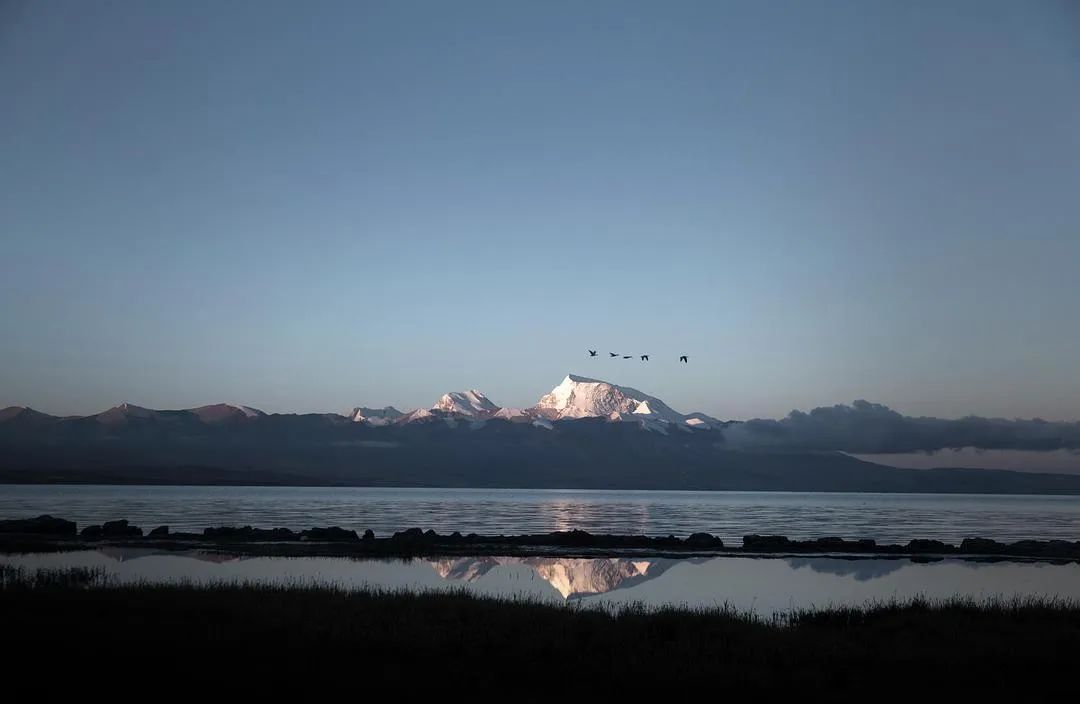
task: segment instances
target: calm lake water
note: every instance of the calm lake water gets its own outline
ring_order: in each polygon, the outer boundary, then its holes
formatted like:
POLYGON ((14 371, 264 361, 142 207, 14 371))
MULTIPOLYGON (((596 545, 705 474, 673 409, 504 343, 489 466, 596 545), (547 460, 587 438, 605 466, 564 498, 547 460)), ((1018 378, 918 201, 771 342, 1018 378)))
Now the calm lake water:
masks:
POLYGON ((725 605, 766 615, 796 608, 832 605, 863 605, 869 602, 923 596, 933 598, 963 596, 979 600, 1018 596, 1044 596, 1080 599, 1080 564, 1053 564, 1030 562, 978 562, 953 559, 919 563, 908 559, 768 558, 725 557, 694 559, 673 559, 645 557, 589 559, 497 556, 392 560, 332 558, 240 558, 205 552, 178 554, 138 548, 103 548, 99 550, 56 554, 0 555, 0 563, 31 569, 80 566, 101 569, 110 583, 141 582, 178 582, 213 583, 242 581, 277 584, 322 584, 348 588, 373 587, 422 591, 464 589, 478 595, 531 598, 553 603, 572 602, 587 606, 610 606, 624 604, 708 606, 725 605))
POLYGON ((871 538, 884 542, 905 542, 916 536, 956 543, 966 537, 980 536, 1005 541, 1024 539, 1080 539, 1080 497, 995 495, 736 492, 593 491, 270 487, 48 486, 0 485, 0 518, 30 517, 46 513, 76 521, 81 526, 124 517, 145 529, 164 524, 175 530, 200 531, 207 526, 244 525, 300 529, 329 524, 362 531, 369 528, 382 537, 413 526, 445 533, 518 534, 577 529, 600 533, 684 536, 705 530, 736 546, 747 533, 780 534, 802 539, 820 537, 871 538))

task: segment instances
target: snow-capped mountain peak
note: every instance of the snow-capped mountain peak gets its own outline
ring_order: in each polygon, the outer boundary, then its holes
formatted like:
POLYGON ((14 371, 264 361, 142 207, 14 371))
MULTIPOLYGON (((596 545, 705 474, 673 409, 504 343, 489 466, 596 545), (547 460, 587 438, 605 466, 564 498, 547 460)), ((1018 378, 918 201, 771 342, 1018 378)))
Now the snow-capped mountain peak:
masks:
POLYGON ((400 411, 392 406, 387 406, 382 408, 355 407, 350 414, 350 418, 355 422, 361 422, 371 426, 380 426, 387 425, 402 417, 404 414, 400 411))
POLYGON ((554 419, 594 417, 606 417, 610 419, 623 419, 630 414, 645 419, 669 422, 683 422, 686 417, 672 409, 659 399, 635 389, 585 377, 569 374, 558 386, 541 398, 536 407, 545 416, 554 419))
POLYGON ((483 417, 492 415, 499 411, 499 407, 480 391, 474 389, 463 392, 452 392, 445 394, 433 405, 432 410, 439 410, 450 413, 454 413, 474 417, 483 417))
POLYGON ((430 410, 424 409, 415 409, 404 414, 394 422, 401 424, 407 424, 420 421, 428 421, 436 417, 434 413, 430 410))
POLYGON ((265 415, 267 415, 259 409, 244 405, 234 404, 225 404, 234 409, 245 416, 249 418, 265 415))

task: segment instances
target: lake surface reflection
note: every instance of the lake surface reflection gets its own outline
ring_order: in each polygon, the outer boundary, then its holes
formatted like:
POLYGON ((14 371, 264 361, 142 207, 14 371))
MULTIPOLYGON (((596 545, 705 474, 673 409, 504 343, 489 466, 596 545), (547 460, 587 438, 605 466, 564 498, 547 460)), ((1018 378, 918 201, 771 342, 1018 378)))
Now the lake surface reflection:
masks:
POLYGON ((831 605, 860 605, 873 600, 963 596, 981 599, 1021 595, 1080 599, 1080 563, 1056 564, 1033 562, 982 562, 956 559, 922 562, 904 558, 849 559, 828 557, 761 558, 729 557, 683 559, 639 557, 628 558, 460 557, 434 559, 387 559, 239 557, 210 552, 167 553, 148 548, 106 548, 90 551, 0 556, 0 563, 27 568, 99 567, 111 583, 153 582, 178 583, 251 582, 269 584, 322 584, 348 588, 374 587, 391 589, 430 590, 464 589, 479 595, 531 598, 553 603, 572 602, 584 605, 617 605, 624 604, 713 606, 725 604, 766 615, 795 608, 831 605))

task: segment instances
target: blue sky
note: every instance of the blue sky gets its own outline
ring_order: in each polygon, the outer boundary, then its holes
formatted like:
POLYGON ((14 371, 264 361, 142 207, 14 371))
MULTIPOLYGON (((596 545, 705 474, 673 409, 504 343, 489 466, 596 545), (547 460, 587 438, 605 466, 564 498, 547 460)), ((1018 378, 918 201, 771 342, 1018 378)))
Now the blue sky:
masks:
POLYGON ((62 2, 0 3, 0 405, 27 404, 52 413, 89 413, 125 400, 161 409, 235 400, 273 411, 341 411, 355 405, 427 406, 444 391, 476 387, 503 405, 529 405, 571 371, 637 387, 681 409, 744 419, 866 397, 910 414, 1080 417, 1080 282, 1080 10, 1066 1, 834 2, 62 2), (585 348, 653 355, 650 363, 585 358, 585 348))

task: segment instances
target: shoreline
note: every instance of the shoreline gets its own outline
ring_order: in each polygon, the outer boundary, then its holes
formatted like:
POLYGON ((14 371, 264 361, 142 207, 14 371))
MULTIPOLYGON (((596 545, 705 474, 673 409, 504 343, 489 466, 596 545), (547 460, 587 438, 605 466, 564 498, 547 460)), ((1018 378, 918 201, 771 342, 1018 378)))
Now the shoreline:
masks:
POLYGON ((414 528, 377 538, 371 530, 362 534, 334 526, 297 531, 285 528, 267 529, 231 526, 207 527, 202 533, 172 532, 164 525, 147 532, 123 519, 79 528, 75 522, 46 515, 29 519, 0 520, 0 553, 67 552, 105 547, 150 548, 166 551, 210 550, 243 556, 282 557, 339 557, 370 558, 472 556, 612 557, 646 555, 661 557, 726 557, 844 556, 852 558, 907 558, 927 560, 949 557, 985 561, 1017 560, 1028 561, 1080 562, 1080 541, 1050 540, 1024 540, 1006 543, 979 537, 966 538, 958 545, 915 537, 905 544, 880 544, 870 539, 854 540, 830 537, 796 541, 780 535, 745 535, 741 546, 725 545, 722 539, 707 533, 695 533, 685 538, 636 535, 600 535, 577 530, 539 534, 510 535, 446 534, 414 528))

